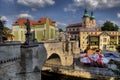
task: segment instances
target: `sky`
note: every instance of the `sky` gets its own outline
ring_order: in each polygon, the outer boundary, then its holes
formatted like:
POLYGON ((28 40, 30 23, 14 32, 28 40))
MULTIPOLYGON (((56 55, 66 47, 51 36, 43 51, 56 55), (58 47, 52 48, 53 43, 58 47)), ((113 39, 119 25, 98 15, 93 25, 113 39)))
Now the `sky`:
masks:
POLYGON ((92 10, 94 10, 94 14, 97 21, 97 25, 101 25, 107 20, 111 21, 116 24, 120 26, 120 0, 0 0, 0 12, 1 20, 5 20, 6 22, 6 26, 12 29, 12 23, 16 21, 17 19, 23 17, 21 18, 26 18, 26 17, 36 21, 43 17, 48 17, 52 19, 52 20, 57 22, 59 28, 65 29, 68 24, 77 23, 82 22, 82 17, 84 13, 84 9, 87 8, 88 10, 89 16, 92 10))

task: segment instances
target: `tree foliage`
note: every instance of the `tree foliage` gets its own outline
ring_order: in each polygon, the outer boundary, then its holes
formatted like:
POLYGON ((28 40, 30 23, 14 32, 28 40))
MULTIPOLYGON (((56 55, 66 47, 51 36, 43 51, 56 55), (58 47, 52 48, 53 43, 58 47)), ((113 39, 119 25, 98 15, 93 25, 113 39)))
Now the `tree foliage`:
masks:
POLYGON ((6 39, 10 36, 14 36, 10 33, 10 29, 9 28, 4 26, 5 22, 6 21, 0 21, 0 29, 3 30, 2 33, 3 40, 8 40, 6 39))
POLYGON ((102 31, 118 31, 119 28, 118 25, 115 24, 109 21, 106 21, 103 25, 102 29, 101 27, 102 31))
POLYGON ((59 32, 63 32, 63 31, 60 27, 59 32))

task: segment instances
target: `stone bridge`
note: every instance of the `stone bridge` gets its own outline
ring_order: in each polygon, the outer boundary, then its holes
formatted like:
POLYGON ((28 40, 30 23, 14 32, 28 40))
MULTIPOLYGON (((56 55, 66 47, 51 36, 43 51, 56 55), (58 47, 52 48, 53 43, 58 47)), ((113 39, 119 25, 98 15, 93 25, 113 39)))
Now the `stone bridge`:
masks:
POLYGON ((74 54, 79 54, 79 50, 77 46, 75 46, 79 43, 75 42, 48 42, 36 43, 32 45, 27 46, 19 43, 10 42, 12 43, 8 43, 0 44, 0 80, 41 80, 41 70, 44 63, 52 57, 50 56, 57 55, 59 57, 61 65, 65 66, 69 66, 73 64, 73 58, 74 54))
POLYGON ((79 54, 79 52, 80 54, 79 49, 77 45, 79 43, 75 42, 47 42, 44 44, 47 52, 47 60, 49 60, 53 58, 54 58, 58 58, 54 61, 50 61, 48 63, 54 62, 53 63, 51 64, 60 63, 58 64, 64 66, 69 66, 73 64, 73 57, 75 54, 79 54), (56 60, 59 58, 58 62, 59 60, 60 62, 61 63, 57 62, 55 62, 56 61, 58 61, 56 60))

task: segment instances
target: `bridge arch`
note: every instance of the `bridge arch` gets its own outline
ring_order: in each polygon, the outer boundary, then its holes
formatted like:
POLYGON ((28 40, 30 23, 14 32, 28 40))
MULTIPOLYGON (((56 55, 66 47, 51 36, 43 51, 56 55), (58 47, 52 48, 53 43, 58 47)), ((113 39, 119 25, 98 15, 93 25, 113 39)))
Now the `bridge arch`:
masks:
POLYGON ((53 53, 47 58, 46 63, 47 64, 60 65, 62 65, 61 60, 61 56, 60 55, 56 53, 53 53))

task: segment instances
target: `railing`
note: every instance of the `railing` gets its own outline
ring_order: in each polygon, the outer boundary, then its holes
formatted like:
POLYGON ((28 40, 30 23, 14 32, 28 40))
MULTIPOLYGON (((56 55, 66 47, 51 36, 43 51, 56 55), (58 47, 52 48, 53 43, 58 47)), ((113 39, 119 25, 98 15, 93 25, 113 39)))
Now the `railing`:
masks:
POLYGON ((20 59, 20 57, 16 57, 12 58, 3 60, 0 60, 0 65, 10 62, 12 62, 20 59))

